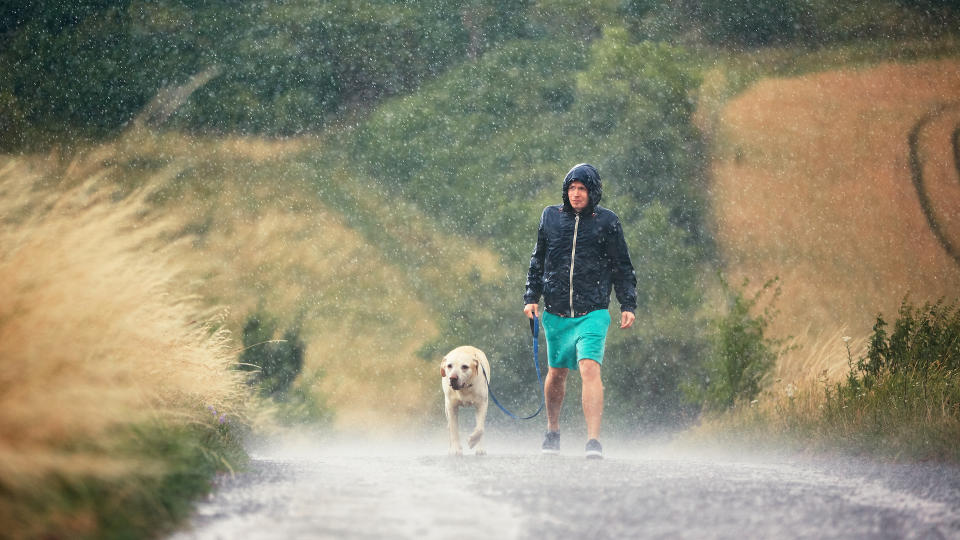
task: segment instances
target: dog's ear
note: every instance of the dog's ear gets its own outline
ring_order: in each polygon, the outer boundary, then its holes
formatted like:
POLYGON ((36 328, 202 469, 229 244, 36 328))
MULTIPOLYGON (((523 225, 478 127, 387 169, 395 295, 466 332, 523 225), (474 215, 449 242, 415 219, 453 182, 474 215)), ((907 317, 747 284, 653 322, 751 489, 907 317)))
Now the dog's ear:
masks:
POLYGON ((479 375, 481 374, 479 361, 475 356, 472 361, 474 374, 479 375))
MULTIPOLYGON (((446 377, 445 369, 443 365, 442 365, 440 371, 441 377, 446 377)), ((444 364, 446 363, 446 357, 443 357, 442 360, 442 364, 444 364)))

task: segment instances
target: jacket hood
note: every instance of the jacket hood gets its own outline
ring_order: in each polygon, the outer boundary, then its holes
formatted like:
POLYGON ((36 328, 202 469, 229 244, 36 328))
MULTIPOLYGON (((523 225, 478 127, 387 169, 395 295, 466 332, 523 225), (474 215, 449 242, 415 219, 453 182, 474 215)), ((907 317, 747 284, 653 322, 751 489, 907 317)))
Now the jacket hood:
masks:
POLYGON ((602 197, 602 182, 599 173, 595 167, 586 163, 581 163, 573 167, 567 174, 564 179, 562 189, 562 198, 564 211, 573 211, 568 198, 567 192, 572 181, 581 181, 588 190, 589 198, 587 206, 584 210, 584 213, 592 213, 594 209, 599 203, 602 197))

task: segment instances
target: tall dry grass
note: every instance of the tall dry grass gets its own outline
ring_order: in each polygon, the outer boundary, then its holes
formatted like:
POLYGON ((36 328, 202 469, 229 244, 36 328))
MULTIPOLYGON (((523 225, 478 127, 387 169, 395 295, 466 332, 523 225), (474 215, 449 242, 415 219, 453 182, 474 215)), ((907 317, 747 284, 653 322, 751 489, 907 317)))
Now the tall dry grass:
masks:
POLYGON ((239 373, 230 369, 235 359, 227 333, 218 328, 213 314, 200 308, 177 264, 177 249, 159 241, 175 223, 153 211, 146 201, 152 190, 147 186, 121 197, 104 170, 86 171, 83 179, 51 180, 20 159, 0 161, 0 392, 0 485, 9 490, 53 476, 115 478, 137 471, 139 475, 160 464, 117 459, 108 452, 127 427, 147 422, 174 425, 210 422, 207 406, 239 415, 245 393, 239 373))

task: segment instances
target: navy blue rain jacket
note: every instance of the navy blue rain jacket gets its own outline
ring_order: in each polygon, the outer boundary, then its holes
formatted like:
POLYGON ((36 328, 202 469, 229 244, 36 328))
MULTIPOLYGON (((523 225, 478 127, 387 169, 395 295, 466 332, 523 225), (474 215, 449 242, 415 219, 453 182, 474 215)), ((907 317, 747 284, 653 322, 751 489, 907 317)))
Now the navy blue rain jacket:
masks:
POLYGON ((545 207, 540 220, 537 242, 530 261, 524 298, 524 304, 538 303, 542 295, 547 312, 565 317, 578 316, 600 309, 608 309, 611 285, 616 293, 622 311, 634 312, 636 308, 636 278, 619 219, 612 211, 597 205, 602 195, 602 186, 596 169, 589 165, 581 164, 571 169, 563 183, 563 204, 545 207), (567 189, 574 180, 582 181, 588 190, 590 203, 579 215, 574 211, 567 198, 567 189))

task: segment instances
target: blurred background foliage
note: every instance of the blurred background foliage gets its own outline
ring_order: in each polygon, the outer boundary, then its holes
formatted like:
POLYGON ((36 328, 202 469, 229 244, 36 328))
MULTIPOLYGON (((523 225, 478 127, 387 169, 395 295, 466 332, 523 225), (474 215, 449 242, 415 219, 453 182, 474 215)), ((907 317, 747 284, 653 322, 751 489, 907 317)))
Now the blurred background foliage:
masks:
MULTIPOLYGON (((161 89, 184 84, 191 76, 218 65, 222 72, 182 104, 173 125, 203 132, 238 132, 280 135, 317 131, 387 97, 405 94, 506 42, 518 39, 576 49, 603 35, 606 27, 623 26, 621 39, 741 48, 785 43, 810 47, 866 37, 936 36, 956 28, 960 11, 951 0, 881 0, 858 6, 818 0, 699 1, 617 0, 572 1, 568 0, 369 0, 361 1, 275 0, 252 2, 205 0, 80 0, 65 2, 6 0, 0 3, 0 114, 3 119, 1 143, 7 147, 50 137, 99 137, 115 133, 134 118, 161 89)), ((570 88, 554 84, 549 102, 554 108, 570 106, 570 88)), ((592 126, 610 130, 614 126, 601 115, 590 120, 592 126)), ((622 60, 615 53, 598 51, 608 62, 622 60)), ((575 52, 564 64, 573 67, 578 62, 575 52)), ((606 88, 608 94, 626 88, 622 85, 606 88)))
MULTIPOLYGON (((297 174, 314 182, 316 195, 334 203, 346 222, 398 266, 417 276, 437 258, 424 246, 403 243, 403 220, 424 220, 493 248, 507 274, 490 281, 468 272, 454 278, 423 277, 410 281, 417 299, 435 308, 439 331, 418 353, 427 361, 461 343, 474 343, 498 361, 497 390, 515 408, 535 405, 527 328, 520 316, 524 277, 541 207, 559 202, 562 176, 571 165, 585 160, 597 165, 605 181, 604 202, 621 216, 638 275, 638 325, 631 333, 610 332, 608 381, 611 417, 632 427, 674 425, 695 417, 705 398, 683 388, 705 388, 713 405, 751 397, 772 362, 761 320, 750 319, 743 297, 714 306, 708 299, 717 262, 706 222, 705 143, 692 118, 709 59, 724 52, 779 45, 811 49, 854 40, 940 35, 958 27, 960 7, 947 0, 881 0, 857 7, 824 0, 687 1, 629 0, 368 0, 364 1, 92 0, 50 2, 4 1, 0 10, 0 149, 18 151, 108 139, 141 122, 157 129, 204 135, 323 136, 324 153, 297 160, 297 174), (368 186, 408 205, 386 221, 380 210, 366 208, 344 184, 368 186), (742 375, 715 366, 719 349, 727 360, 750 353, 749 385, 734 381, 742 375), (738 321, 748 324, 750 332, 737 332, 738 321)), ((273 375, 266 367, 272 360, 260 358, 265 394, 280 395, 291 387, 304 353, 299 329, 290 334, 286 353, 266 346, 246 354, 287 358, 273 375)), ((243 341, 272 339, 280 331, 252 316, 243 341)))

